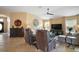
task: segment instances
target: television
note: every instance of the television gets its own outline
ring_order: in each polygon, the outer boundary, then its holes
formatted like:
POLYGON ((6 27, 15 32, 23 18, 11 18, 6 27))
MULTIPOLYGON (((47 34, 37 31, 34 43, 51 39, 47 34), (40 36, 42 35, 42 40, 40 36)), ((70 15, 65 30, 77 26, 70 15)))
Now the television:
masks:
POLYGON ((52 24, 51 27, 51 29, 58 30, 62 30, 62 24, 52 24))

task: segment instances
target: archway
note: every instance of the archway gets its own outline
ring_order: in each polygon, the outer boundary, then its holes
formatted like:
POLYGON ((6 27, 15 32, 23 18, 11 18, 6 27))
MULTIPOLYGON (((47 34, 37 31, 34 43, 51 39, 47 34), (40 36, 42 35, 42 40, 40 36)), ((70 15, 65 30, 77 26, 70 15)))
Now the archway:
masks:
POLYGON ((3 28, 1 25, 0 28, 2 27, 3 29, 3 33, 7 33, 9 36, 10 34, 9 35, 10 31, 10 17, 2 14, 0 14, 0 22, 4 23, 3 28))

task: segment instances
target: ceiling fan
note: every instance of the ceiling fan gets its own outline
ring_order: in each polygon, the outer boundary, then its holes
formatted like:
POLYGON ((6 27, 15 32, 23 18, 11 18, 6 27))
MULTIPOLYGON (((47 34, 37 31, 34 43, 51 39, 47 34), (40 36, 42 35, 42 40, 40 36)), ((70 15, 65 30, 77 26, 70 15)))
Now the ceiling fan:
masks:
POLYGON ((47 8, 47 15, 54 15, 52 12, 51 14, 49 10, 51 9, 47 8))

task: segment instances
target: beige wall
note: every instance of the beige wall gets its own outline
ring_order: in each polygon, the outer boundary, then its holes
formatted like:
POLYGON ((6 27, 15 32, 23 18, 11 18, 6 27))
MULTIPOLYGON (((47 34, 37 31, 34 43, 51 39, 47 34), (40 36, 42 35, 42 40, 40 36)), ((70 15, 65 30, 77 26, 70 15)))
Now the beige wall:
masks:
POLYGON ((40 18, 33 16, 35 15, 27 14, 27 18, 26 23, 27 21, 27 27, 34 29, 33 28, 33 24, 35 19, 37 19, 39 22, 42 28, 43 26, 42 18, 41 20, 40 18))
MULTIPOLYGON (((38 18, 33 15, 28 13, 22 12, 14 12, 10 13, 3 13, 3 15, 5 15, 9 17, 10 17, 10 26, 11 28, 13 24, 15 27, 14 22, 16 19, 20 19, 22 22, 22 26, 25 28, 29 27, 29 28, 33 29, 33 25, 34 19, 36 19, 38 18)), ((66 16, 68 17, 63 17, 49 20, 51 26, 51 24, 62 24, 63 26, 63 30, 65 34, 65 20, 68 18, 72 18, 76 20, 79 20, 79 16, 66 16)), ((4 23, 5 27, 4 25, 4 31, 7 32, 8 31, 7 28, 7 21, 8 20, 4 19, 5 25, 4 23)), ((43 20, 39 18, 39 20, 41 28, 44 28, 44 21, 43 20)), ((0 14, 2 14, 1 12, 0 14)), ((79 25, 78 23, 77 25, 79 25)))
POLYGON ((34 16, 28 13, 27 16, 26 20, 27 19, 26 21, 28 29, 29 28, 33 28, 32 25, 33 27, 33 22, 35 18, 34 16))
MULTIPOLYGON (((37 18, 33 15, 29 13, 10 13, 11 25, 12 27, 12 25, 15 26, 14 23, 14 22, 16 19, 20 19, 22 21, 22 25, 24 28, 28 28, 28 27, 32 29, 33 29, 33 25, 34 19, 35 19, 37 18)), ((40 19, 39 18, 40 26, 42 24, 42 20, 40 19)))
POLYGON ((27 21, 26 19, 27 27, 27 28, 31 28, 31 30, 35 32, 34 25, 33 24, 35 19, 36 19, 38 20, 40 28, 41 30, 43 27, 43 20, 39 18, 34 16, 34 15, 28 13, 27 16, 27 21), (37 18, 38 18, 39 19, 37 19, 37 18))
POLYGON ((4 19, 3 17, 4 25, 4 32, 7 32, 8 30, 8 25, 6 24, 8 24, 6 16, 4 19))
MULTIPOLYGON (((20 19, 22 22, 22 26, 25 28, 31 27, 29 28, 33 29, 33 25, 34 19, 37 19, 38 18, 40 25, 41 28, 43 28, 43 23, 42 19, 39 18, 31 14, 24 12, 12 12, 10 13, 0 13, 1 15, 5 15, 9 17, 10 17, 10 29, 13 25, 16 29, 16 25, 15 27, 14 22, 16 19, 20 19)), ((8 31, 7 26, 8 24, 6 20, 3 21, 7 23, 3 24, 5 25, 5 28, 4 29, 6 33, 8 31)))
POLYGON ((23 26, 25 29, 26 25, 26 18, 27 14, 26 13, 18 12, 13 12, 15 13, 10 13, 10 24, 11 28, 12 26, 16 27, 14 23, 14 21, 18 19, 22 21, 22 23, 21 28, 23 26))

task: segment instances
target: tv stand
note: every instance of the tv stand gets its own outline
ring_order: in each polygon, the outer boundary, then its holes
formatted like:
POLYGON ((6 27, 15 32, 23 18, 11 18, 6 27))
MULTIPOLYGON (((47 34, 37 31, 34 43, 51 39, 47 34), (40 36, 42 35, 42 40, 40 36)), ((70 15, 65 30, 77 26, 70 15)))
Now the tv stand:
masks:
POLYGON ((61 30, 54 30, 55 35, 63 35, 63 31, 61 30))

